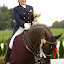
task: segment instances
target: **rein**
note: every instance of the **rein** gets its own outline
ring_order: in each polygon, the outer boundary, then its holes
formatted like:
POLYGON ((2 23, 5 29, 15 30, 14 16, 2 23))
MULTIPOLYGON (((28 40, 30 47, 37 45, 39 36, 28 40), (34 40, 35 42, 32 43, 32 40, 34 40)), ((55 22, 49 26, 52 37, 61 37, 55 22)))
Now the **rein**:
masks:
MULTIPOLYGON (((39 51, 37 50, 31 42, 28 36, 28 30, 25 31, 27 42, 28 45, 29 43, 29 47, 33 50, 28 49, 36 56, 38 56, 39 51)), ((26 46, 27 46, 27 45, 26 44, 26 46)))

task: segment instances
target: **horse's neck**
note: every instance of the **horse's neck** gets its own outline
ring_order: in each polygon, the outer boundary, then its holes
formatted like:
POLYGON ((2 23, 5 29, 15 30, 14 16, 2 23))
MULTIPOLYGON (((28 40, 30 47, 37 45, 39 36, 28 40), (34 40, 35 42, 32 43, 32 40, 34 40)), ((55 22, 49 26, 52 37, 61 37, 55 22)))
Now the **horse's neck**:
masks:
POLYGON ((34 46, 36 49, 39 49, 40 44, 40 40, 41 34, 42 33, 41 29, 37 28, 33 28, 32 30, 28 31, 28 36, 30 40, 30 41, 34 46))
POLYGON ((35 41, 41 37, 42 33, 42 32, 41 28, 36 28, 38 27, 34 28, 33 29, 29 31, 29 35, 28 35, 33 42, 35 39, 35 41))
MULTIPOLYGON (((45 39, 48 34, 50 34, 50 33, 47 29, 47 28, 40 26, 36 27, 34 27, 27 31, 29 32, 26 34, 28 34, 29 42, 33 44, 36 49, 37 47, 37 50, 40 45, 41 39, 45 39)), ((28 46, 29 48, 29 45, 28 46)))
POLYGON ((50 36, 48 35, 52 33, 47 27, 43 26, 36 26, 38 27, 33 27, 33 28, 29 30, 29 38, 33 41, 31 42, 35 42, 40 39, 44 39, 48 36, 50 36))

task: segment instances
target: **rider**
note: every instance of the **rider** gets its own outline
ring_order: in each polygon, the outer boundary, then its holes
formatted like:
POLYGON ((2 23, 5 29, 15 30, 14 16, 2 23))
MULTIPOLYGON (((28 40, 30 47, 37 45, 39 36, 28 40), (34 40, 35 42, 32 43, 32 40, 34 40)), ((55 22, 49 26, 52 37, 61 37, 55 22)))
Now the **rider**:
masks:
POLYGON ((12 37, 9 44, 5 58, 5 63, 7 63, 10 56, 10 53, 13 47, 13 44, 14 38, 20 34, 25 30, 29 29, 30 27, 29 23, 31 23, 32 26, 32 21, 34 20, 33 11, 33 7, 28 5, 26 5, 26 0, 18 0, 19 4, 18 6, 13 9, 13 15, 16 22, 16 27, 14 29, 12 37))

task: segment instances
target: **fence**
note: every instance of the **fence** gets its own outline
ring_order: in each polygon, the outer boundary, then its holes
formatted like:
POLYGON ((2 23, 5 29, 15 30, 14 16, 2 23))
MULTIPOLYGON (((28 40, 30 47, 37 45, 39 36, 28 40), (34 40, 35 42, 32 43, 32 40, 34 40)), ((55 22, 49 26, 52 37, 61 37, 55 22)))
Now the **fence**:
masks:
MULTIPOLYGON (((3 41, 1 41, 0 46, 0 56, 3 55, 3 57, 6 52, 6 44, 7 40, 3 41), (4 43, 3 44, 3 42, 4 42, 4 43)), ((57 51, 58 57, 59 59, 59 51, 60 41, 58 41, 57 47, 57 51)), ((64 46, 64 40, 63 42, 63 48, 64 46)))
POLYGON ((64 59, 51 59, 51 64, 64 64, 64 59))

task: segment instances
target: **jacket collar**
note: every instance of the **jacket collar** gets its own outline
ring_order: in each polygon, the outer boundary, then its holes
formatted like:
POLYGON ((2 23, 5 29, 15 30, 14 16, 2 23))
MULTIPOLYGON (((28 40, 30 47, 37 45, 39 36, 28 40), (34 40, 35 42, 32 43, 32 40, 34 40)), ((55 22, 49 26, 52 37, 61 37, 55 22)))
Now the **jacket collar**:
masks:
POLYGON ((22 5, 20 2, 19 5, 20 6, 24 8, 26 8, 26 5, 22 5))

